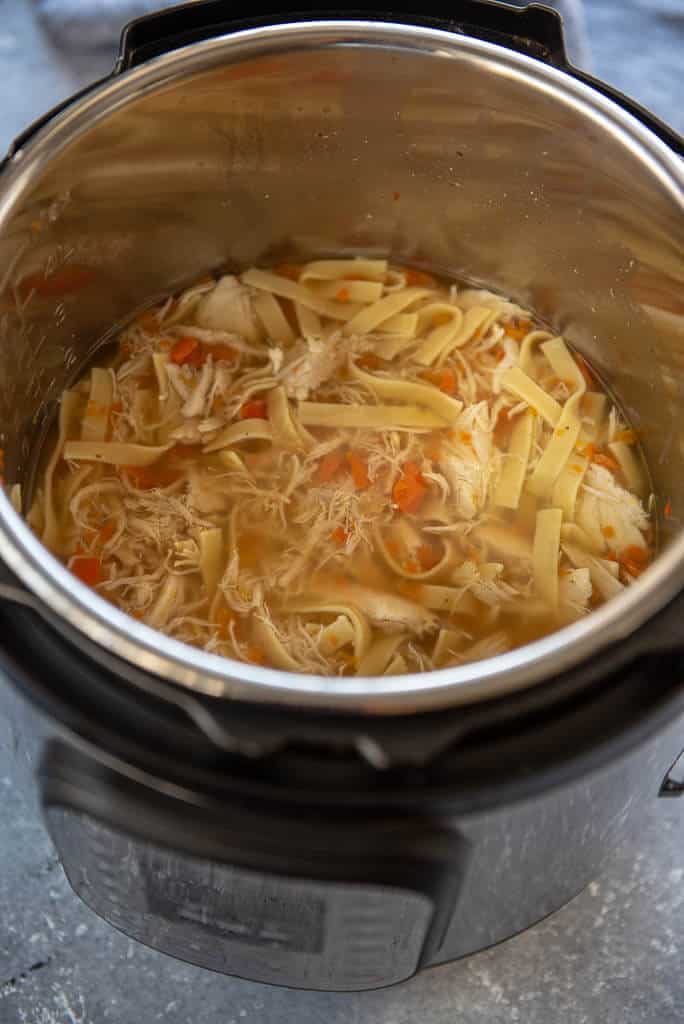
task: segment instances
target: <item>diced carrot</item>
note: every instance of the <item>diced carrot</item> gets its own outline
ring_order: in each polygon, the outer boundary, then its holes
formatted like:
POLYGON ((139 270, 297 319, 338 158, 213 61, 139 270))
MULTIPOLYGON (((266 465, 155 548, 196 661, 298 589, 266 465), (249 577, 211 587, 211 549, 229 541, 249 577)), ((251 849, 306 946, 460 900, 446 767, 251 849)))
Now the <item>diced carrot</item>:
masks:
POLYGON ((100 559, 96 557, 92 557, 78 556, 72 561, 71 570, 82 582, 92 587, 96 586, 102 579, 102 567, 100 559))
POLYGON ((619 472, 619 465, 612 457, 600 452, 595 452, 592 457, 592 461, 613 472, 619 472))
POLYGON ((169 357, 174 364, 181 365, 200 365, 204 358, 199 340, 190 336, 185 336, 178 340, 170 350, 169 357))
POLYGON ((515 320, 505 325, 504 328, 506 335, 518 341, 522 341, 526 335, 530 332, 532 325, 531 321, 522 319, 524 320, 515 320))
POLYGON ((457 387, 457 376, 453 369, 449 368, 445 368, 441 370, 426 370, 421 374, 422 378, 441 390, 448 394, 454 394, 457 387))
POLYGON ((111 412, 116 413, 121 413, 123 410, 123 406, 122 402, 117 400, 117 401, 113 402, 111 406, 111 412))
POLYGON ((665 520, 672 518, 673 512, 672 502, 668 499, 665 504, 663 512, 665 520))
POLYGON ((247 659, 252 663, 258 665, 266 665, 266 657, 263 651, 258 647, 250 643, 247 647, 247 659))
POLYGON ((395 190, 392 194, 392 197, 395 202, 396 201, 400 199, 400 192, 396 191, 395 190))
POLYGON ((636 545, 629 545, 622 551, 620 560, 623 561, 627 560, 637 565, 644 567, 649 563, 649 553, 646 548, 636 545))
POLYGON ((624 557, 620 561, 621 568, 627 572, 631 576, 636 578, 642 574, 645 568, 645 565, 640 565, 624 557))
POLYGON ((405 268, 404 273, 407 286, 416 286, 428 288, 434 288, 436 283, 434 278, 428 273, 412 268, 405 268))
POLYGON ((388 538, 390 539, 385 540, 385 547, 391 556, 398 558, 400 554, 401 549, 398 541, 392 538, 388 538))
POLYGON ((417 560, 410 559, 404 563, 403 567, 405 571, 412 574, 416 574, 421 571, 421 567, 417 560))
POLYGON ((333 480, 340 470, 344 462, 344 455, 339 449, 328 453, 322 458, 318 464, 316 472, 316 481, 322 483, 327 483, 333 480))
POLYGON ((229 608, 223 605, 216 610, 214 617, 214 622, 217 627, 217 631, 222 639, 227 639, 230 633, 230 626, 235 620, 235 613, 229 608))
POLYGON ((243 404, 240 408, 238 413, 239 419, 249 419, 253 418, 268 419, 266 401, 262 399, 251 399, 243 404))
POLYGON ((425 543, 420 546, 417 551, 417 556, 423 571, 427 571, 433 568, 440 560, 440 556, 438 551, 432 545, 425 543))
POLYGON ((352 452, 348 452, 346 458, 350 468, 355 490, 364 490, 371 486, 371 481, 368 475, 367 464, 359 456, 352 452))
POLYGON ((462 443, 465 444, 471 445, 473 440, 471 432, 467 431, 460 431, 459 438, 462 443))
POLYGON ((206 354, 211 356, 215 362, 222 361, 226 361, 230 362, 234 361, 236 357, 236 350, 229 345, 221 344, 206 346, 206 354))
POLYGON ((347 533, 342 526, 338 526, 330 533, 330 539, 340 546, 346 545, 347 537, 347 533))
POLYGON ((350 293, 349 288, 345 287, 340 287, 335 294, 335 299, 340 302, 346 303, 350 301, 350 293))
POLYGON ((289 278, 294 281, 298 281, 302 268, 300 265, 289 263, 282 263, 274 268, 275 273, 281 276, 289 278))
POLYGON ((615 536, 615 531, 614 527, 610 525, 605 525, 607 526, 602 527, 601 531, 603 535, 607 540, 615 536))
POLYGON ((366 369, 379 369, 384 365, 384 361, 373 352, 366 352, 361 355, 357 361, 357 365, 366 369))
POLYGON ((115 533, 116 527, 115 523, 109 519, 98 531, 98 541, 102 544, 107 543, 115 533))
POLYGON ((403 513, 416 513, 427 493, 427 487, 418 466, 412 462, 407 462, 404 466, 403 474, 395 483, 392 490, 392 496, 395 503, 403 513))
POLYGON ((67 266, 48 274, 38 272, 28 275, 19 283, 18 290, 21 296, 25 297, 32 293, 45 298, 60 297, 81 290, 93 281, 96 276, 95 269, 82 266, 67 266))
POLYGON ((584 455, 588 461, 592 461, 596 452, 596 447, 593 443, 589 442, 590 443, 582 444, 578 445, 577 447, 580 453, 584 455))
POLYGON ((637 436, 634 430, 630 429, 626 429, 616 433, 614 440, 622 442, 629 445, 634 445, 637 441, 637 436))
POLYGON ((155 333, 159 331, 160 324, 159 317, 159 308, 154 308, 143 311, 136 319, 136 323, 140 328, 149 333, 155 333))
POLYGON ((575 353, 574 356, 576 362, 579 369, 582 374, 589 389, 596 387, 597 381, 586 360, 579 353, 575 353))

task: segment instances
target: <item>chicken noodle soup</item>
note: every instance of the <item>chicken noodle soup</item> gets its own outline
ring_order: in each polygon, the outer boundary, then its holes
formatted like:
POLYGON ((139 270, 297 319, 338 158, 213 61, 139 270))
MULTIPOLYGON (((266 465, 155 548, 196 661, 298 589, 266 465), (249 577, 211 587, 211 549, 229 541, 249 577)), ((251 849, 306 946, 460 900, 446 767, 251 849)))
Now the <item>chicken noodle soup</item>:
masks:
POLYGON ((133 617, 182 641, 225 656, 296 672, 373 676, 449 667, 506 651, 576 620, 632 583, 650 561, 652 540, 647 481, 634 434, 583 360, 521 307, 489 291, 442 283, 421 272, 389 266, 384 259, 316 260, 205 280, 138 317, 120 336, 117 356, 110 365, 96 366, 61 399, 58 433, 28 517, 35 531, 76 576, 133 617))

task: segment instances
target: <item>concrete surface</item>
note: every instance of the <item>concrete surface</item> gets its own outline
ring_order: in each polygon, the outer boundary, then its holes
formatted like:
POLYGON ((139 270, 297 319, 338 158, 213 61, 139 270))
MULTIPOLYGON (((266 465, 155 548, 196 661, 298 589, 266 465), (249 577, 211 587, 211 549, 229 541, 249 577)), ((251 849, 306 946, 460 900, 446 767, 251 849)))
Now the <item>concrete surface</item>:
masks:
MULTIPOLYGON (((226 978, 178 962, 133 943, 97 918, 72 895, 37 814, 14 785, 10 735, 0 720, 0 1024, 152 1024, 155 1020, 176 1024, 490 1024, 681 1024, 684 1016, 684 800, 654 801, 640 825, 639 838, 617 852, 604 876, 559 913, 519 937, 469 960, 433 970, 395 989, 353 996, 290 992, 226 978)), ((628 92, 680 130, 684 129, 683 80, 684 0, 587 0, 587 23, 595 73, 628 92)), ((111 52, 65 59, 53 50, 34 24, 31 6, 18 0, 0 0, 0 54, 3 76, 0 116, 0 150, 33 118, 111 66, 111 52)))

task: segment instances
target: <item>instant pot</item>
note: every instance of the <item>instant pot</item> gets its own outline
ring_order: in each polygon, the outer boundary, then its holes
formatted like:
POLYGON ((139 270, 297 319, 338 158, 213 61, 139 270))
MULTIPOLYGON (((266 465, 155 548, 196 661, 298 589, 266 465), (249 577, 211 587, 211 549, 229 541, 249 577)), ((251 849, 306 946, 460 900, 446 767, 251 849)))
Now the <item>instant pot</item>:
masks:
POLYGON ((461 0, 433 4, 429 15, 407 0, 386 11, 357 5, 343 12, 297 2, 294 14, 264 0, 243 20, 222 0, 174 8, 128 25, 114 73, 46 116, 16 140, 0 171, 0 421, 7 484, 21 482, 28 502, 39 448, 64 387, 80 372, 113 325, 204 273, 291 258, 362 252, 486 284, 531 307, 589 358, 627 410, 643 442, 657 498, 659 556, 635 585, 579 623, 497 658, 431 673, 367 679, 301 676, 219 658, 170 639, 127 617, 78 581, 45 550, 6 497, 0 495, 0 659, 11 684, 0 687, 18 753, 18 782, 34 789, 70 883, 87 904, 118 929, 166 953, 218 971, 264 982, 313 989, 359 990, 387 985, 509 937, 561 906, 592 880, 645 801, 683 792, 673 767, 684 744, 684 506, 682 372, 684 365, 684 174, 682 141, 642 108, 567 63, 559 18, 547 8, 461 0))

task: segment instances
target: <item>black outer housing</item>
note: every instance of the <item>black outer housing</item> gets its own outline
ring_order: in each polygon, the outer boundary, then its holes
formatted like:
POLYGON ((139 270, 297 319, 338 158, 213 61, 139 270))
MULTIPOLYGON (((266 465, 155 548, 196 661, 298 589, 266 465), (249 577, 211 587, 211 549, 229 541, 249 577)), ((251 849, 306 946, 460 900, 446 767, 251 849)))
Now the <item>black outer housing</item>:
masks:
MULTIPOLYGON (((39 781, 46 811, 67 808, 170 851, 295 878, 390 886, 428 896, 435 910, 419 962, 425 965, 438 946, 455 904, 461 872, 470 855, 467 840, 439 824, 439 818, 512 806, 599 772, 648 742, 684 713, 684 680, 681 624, 684 618, 682 593, 640 630, 571 670, 521 692, 471 706, 402 715, 329 713, 190 695, 98 649, 68 626, 19 605, 0 604, 0 663, 23 694, 57 727, 43 746, 39 781), (374 767, 359 753, 359 737, 370 739, 383 767, 374 767)), ((224 0, 182 6, 132 22, 124 31, 115 75, 169 50, 226 32, 272 22, 337 17, 398 21, 478 36, 544 61, 598 90, 629 111, 679 154, 684 154, 684 142, 642 107, 567 64, 560 20, 556 13, 536 5, 521 9, 485 0, 459 0, 431 6, 431 17, 415 13, 412 1, 395 3, 389 13, 355 4, 349 11, 298 2, 296 14, 263 0, 256 17, 234 20, 224 0)), ((9 158, 73 98, 30 127, 13 145, 9 158)), ((682 784, 665 779, 662 795, 682 793, 682 784)))

